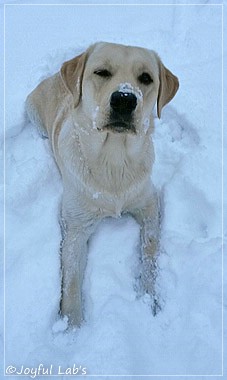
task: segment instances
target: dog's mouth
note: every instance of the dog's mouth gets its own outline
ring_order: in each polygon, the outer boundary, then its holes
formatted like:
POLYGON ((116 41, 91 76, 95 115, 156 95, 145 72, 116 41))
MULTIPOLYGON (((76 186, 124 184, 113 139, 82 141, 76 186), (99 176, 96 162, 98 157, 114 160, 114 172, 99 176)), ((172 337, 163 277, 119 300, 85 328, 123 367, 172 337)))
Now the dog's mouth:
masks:
POLYGON ((118 120, 114 120, 116 121, 111 121, 104 125, 101 129, 102 131, 106 130, 110 131, 114 133, 131 133, 135 134, 136 133, 136 129, 133 123, 126 122, 118 120))
POLYGON ((99 127, 95 127, 100 131, 106 131, 111 132, 117 134, 128 134, 126 133, 135 134, 137 132, 135 124, 135 119, 133 114, 128 115, 128 114, 121 112, 116 112, 112 110, 109 114, 108 116, 107 114, 104 120, 103 119, 104 123, 99 123, 99 127))

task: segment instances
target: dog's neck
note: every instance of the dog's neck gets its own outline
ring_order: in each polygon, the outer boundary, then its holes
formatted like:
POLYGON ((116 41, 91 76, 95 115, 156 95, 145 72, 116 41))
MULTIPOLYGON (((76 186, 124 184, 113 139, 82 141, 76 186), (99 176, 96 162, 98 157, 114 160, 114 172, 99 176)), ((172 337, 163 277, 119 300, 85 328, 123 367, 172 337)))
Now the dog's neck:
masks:
POLYGON ((93 131, 96 135, 93 139, 90 133, 88 136, 83 130, 79 135, 81 153, 85 164, 88 168, 94 183, 100 188, 100 186, 107 191, 118 193, 126 191, 130 187, 135 185, 135 181, 141 180, 146 176, 150 174, 152 165, 151 158, 152 156, 151 151, 153 148, 151 141, 145 134, 138 135, 140 134, 121 133, 123 134, 109 132, 107 131, 103 132, 93 131))

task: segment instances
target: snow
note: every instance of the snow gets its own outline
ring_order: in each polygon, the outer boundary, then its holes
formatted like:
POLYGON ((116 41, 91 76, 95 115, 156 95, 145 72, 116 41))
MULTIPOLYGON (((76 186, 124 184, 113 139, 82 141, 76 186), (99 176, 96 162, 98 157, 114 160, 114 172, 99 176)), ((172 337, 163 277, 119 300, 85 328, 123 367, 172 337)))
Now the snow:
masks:
POLYGON ((95 109, 95 110, 92 116, 93 116, 92 121, 93 125, 93 129, 97 129, 97 123, 96 121, 100 107, 98 105, 95 109))
POLYGON ((220 5, 162 6, 115 5, 27 6, 17 5, 6 5, 5 43, 6 188, 5 277, 5 368, 12 366, 25 375, 25 369, 37 368, 41 364, 56 376, 61 365, 60 379, 72 378, 63 372, 74 367, 86 368, 87 376, 121 375, 117 378, 147 375, 167 377, 171 375, 179 377, 200 375, 205 380, 211 374, 215 378, 222 373, 222 176, 222 74, 222 30, 221 21, 222 9, 220 5), (42 139, 36 128, 31 125, 24 114, 24 101, 28 93, 44 78, 56 72, 64 61, 80 53, 90 44, 100 40, 140 46, 157 51, 164 63, 180 79, 180 89, 173 101, 163 109, 161 120, 155 118, 154 142, 156 157, 152 178, 161 195, 162 217, 159 286, 163 302, 162 311, 154 317, 149 308, 149 299, 137 295, 135 287, 138 264, 139 227, 131 216, 104 220, 89 243, 89 255, 84 284, 86 320, 81 328, 68 333, 64 332, 67 320, 58 320, 58 309, 60 293, 60 268, 59 249, 61 234, 58 221, 62 191, 61 179, 50 149, 48 139, 42 139))
POLYGON ((127 83, 127 82, 125 83, 120 83, 119 86, 119 91, 124 93, 124 96, 127 96, 128 93, 132 93, 132 91, 135 95, 136 93, 137 98, 142 101, 143 99, 143 95, 141 90, 137 87, 134 88, 131 83, 127 83))

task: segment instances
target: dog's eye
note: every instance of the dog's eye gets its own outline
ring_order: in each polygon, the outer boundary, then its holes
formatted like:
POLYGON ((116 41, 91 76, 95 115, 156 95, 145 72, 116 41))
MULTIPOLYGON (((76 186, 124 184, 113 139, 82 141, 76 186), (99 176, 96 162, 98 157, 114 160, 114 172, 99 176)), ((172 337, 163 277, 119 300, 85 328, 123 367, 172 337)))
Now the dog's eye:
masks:
POLYGON ((108 70, 104 69, 102 69, 94 71, 94 75, 95 74, 99 76, 104 78, 108 78, 112 76, 112 75, 108 70))
POLYGON ((141 83, 145 85, 148 85, 152 83, 153 81, 153 80, 149 74, 145 72, 141 74, 138 78, 140 82, 141 83))

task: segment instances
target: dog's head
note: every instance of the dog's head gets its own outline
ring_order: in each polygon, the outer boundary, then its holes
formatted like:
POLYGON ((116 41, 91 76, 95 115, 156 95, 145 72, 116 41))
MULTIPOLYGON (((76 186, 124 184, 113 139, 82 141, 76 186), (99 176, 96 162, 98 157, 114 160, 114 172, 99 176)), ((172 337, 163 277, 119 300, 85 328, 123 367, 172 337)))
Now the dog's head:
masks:
POLYGON ((149 128, 152 110, 157 101, 157 110, 158 116, 160 119, 162 109, 174 96, 178 90, 179 84, 177 77, 172 74, 163 64, 158 56, 155 52, 142 48, 101 42, 91 46, 86 52, 75 58, 64 63, 61 69, 61 76, 66 88, 72 93, 74 105, 78 114, 83 115, 86 124, 100 131, 110 131, 114 133, 136 133, 142 130, 145 131, 149 128))

